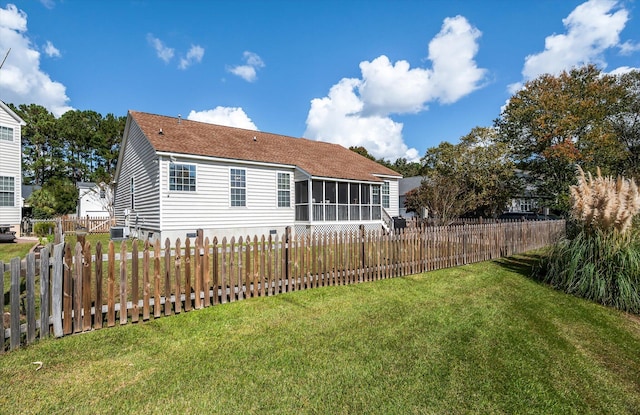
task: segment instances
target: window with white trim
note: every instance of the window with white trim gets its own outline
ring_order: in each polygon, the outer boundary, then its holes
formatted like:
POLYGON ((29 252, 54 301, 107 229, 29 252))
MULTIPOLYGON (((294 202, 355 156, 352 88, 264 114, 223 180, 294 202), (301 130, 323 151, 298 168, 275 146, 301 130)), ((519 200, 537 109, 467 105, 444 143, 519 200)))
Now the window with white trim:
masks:
POLYGON ((277 173, 277 189, 278 207, 290 207, 290 173, 277 173))
POLYGON ((173 191, 196 192, 196 165, 170 163, 169 174, 169 190, 173 191))
POLYGON ((388 181, 384 181, 382 185, 382 204, 383 208, 389 208, 390 206, 390 194, 389 183, 388 181))
POLYGON ((15 181, 14 177, 0 176, 0 206, 5 207, 15 207, 15 181))
POLYGON ((13 128, 4 126, 0 126, 0 140, 7 141, 14 141, 14 132, 13 128))
POLYGON ((230 203, 232 207, 242 207, 246 206, 246 170, 242 169, 230 169, 230 203))

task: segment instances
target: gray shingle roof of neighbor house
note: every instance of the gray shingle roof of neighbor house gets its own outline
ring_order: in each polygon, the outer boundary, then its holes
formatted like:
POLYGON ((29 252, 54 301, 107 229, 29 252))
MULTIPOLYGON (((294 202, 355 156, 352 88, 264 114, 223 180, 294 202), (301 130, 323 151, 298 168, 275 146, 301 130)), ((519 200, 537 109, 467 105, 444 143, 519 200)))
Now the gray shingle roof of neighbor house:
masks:
POLYGON ((130 115, 148 139, 157 152, 162 152, 269 163, 296 166, 313 176, 341 179, 378 182, 383 180, 379 176, 402 177, 398 173, 340 145, 300 138, 296 138, 264 132, 218 125, 134 111, 129 111, 130 115))

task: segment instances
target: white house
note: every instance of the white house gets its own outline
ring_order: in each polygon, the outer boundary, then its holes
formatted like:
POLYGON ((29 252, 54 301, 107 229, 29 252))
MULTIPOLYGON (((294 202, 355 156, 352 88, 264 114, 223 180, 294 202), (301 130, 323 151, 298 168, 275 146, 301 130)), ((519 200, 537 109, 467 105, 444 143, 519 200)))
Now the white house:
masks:
POLYGON ((119 225, 130 231, 130 235, 145 239, 187 237, 200 228, 210 237, 282 234, 288 225, 297 233, 353 229, 363 225, 369 230, 392 226, 391 217, 399 215, 398 190, 399 174, 340 145, 249 130, 210 124, 139 112, 129 111, 115 175, 114 211, 119 225))
POLYGON ((103 183, 99 184, 91 182, 79 182, 75 184, 78 190, 77 216, 81 218, 87 216, 97 218, 107 218, 111 216, 110 210, 112 210, 113 195, 109 186, 103 183))
POLYGON ((21 185, 22 181, 21 154, 21 127, 27 124, 9 108, 4 102, 0 101, 0 225, 10 225, 11 230, 19 234, 20 230, 21 216, 21 185))
MULTIPOLYGON (((407 193, 411 191, 420 187, 422 182, 426 178, 423 176, 415 176, 411 177, 402 178, 399 182, 399 208, 400 216, 407 218, 413 218, 419 215, 414 212, 407 212, 405 205, 407 193)), ((421 217, 426 217, 426 211, 423 211, 421 217)))

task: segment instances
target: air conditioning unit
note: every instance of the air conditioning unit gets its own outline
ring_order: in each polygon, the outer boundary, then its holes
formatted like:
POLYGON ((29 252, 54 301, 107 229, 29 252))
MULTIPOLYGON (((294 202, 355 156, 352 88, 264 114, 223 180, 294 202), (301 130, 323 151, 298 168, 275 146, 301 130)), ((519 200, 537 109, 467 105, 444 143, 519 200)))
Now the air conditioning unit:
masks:
POLYGON ((110 230, 110 239, 113 240, 121 240, 125 239, 129 237, 129 228, 127 227, 111 227, 110 230))

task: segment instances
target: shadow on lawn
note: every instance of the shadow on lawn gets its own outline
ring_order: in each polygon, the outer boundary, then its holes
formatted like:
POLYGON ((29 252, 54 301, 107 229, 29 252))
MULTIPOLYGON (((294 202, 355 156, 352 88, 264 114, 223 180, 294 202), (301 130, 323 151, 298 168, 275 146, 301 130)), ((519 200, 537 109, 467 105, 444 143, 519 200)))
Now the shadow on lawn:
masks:
POLYGON ((535 276, 533 272, 535 267, 540 263, 544 256, 542 253, 537 252, 535 253, 527 253, 499 259, 494 262, 504 268, 528 278, 539 281, 539 278, 535 276))

